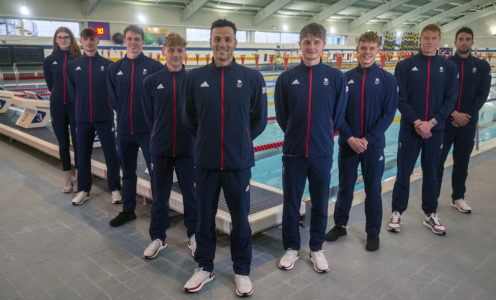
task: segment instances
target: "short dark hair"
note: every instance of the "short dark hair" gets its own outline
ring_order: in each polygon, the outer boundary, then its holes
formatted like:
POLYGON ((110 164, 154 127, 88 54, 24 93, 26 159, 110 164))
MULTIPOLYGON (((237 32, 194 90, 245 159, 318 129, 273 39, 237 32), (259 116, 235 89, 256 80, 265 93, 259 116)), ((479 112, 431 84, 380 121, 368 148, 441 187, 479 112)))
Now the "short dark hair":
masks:
POLYGON ((459 34, 463 32, 470 34, 472 36, 472 40, 474 38, 474 34, 472 29, 468 27, 465 26, 457 30, 455 37, 455 42, 457 39, 459 34))
POLYGON ((225 27, 230 27, 232 28, 234 32, 234 36, 236 37, 236 34, 237 30, 236 25, 232 22, 226 19, 219 19, 215 21, 214 21, 211 26, 211 33, 214 28, 225 27))
POLYGON ((82 38, 86 38, 97 37, 97 34, 94 28, 86 28, 81 31, 80 36, 82 38))
POLYGON ((130 31, 131 31, 137 34, 140 34, 142 39, 144 40, 144 32, 142 28, 136 25, 128 25, 124 30, 124 37, 125 37, 127 32, 130 31))
POLYGON ((312 36, 320 39, 324 41, 325 44, 326 40, 326 32, 325 28, 321 25, 316 23, 312 23, 303 27, 300 32, 300 41, 304 39, 304 38, 308 36, 312 36))

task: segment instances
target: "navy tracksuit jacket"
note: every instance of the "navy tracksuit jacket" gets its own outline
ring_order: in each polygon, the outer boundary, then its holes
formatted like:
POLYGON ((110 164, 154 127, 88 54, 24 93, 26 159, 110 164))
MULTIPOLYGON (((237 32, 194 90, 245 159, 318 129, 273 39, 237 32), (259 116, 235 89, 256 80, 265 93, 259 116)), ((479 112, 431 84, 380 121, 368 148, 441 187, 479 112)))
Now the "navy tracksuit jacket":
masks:
POLYGON ((346 80, 349 88, 348 99, 344 121, 338 130, 340 134, 339 140, 340 150, 338 159, 339 171, 339 190, 335 207, 334 216, 335 223, 343 226, 347 225, 353 197, 354 188, 357 178, 357 169, 360 162, 361 164, 366 194, 365 202, 366 224, 366 233, 371 234, 379 234, 382 218, 381 180, 384 170, 384 162, 385 132, 392 122, 398 105, 398 96, 396 78, 375 64, 365 69, 359 66, 345 73, 346 80), (347 141, 351 137, 360 138, 364 137, 368 143, 366 151, 360 154, 356 153, 349 145, 347 141))
POLYGON ((401 213, 407 208, 409 195, 410 177, 421 149, 422 149, 421 161, 423 173, 422 192, 422 208, 426 215, 437 211, 438 171, 442 148, 445 123, 456 102, 458 71, 454 63, 439 56, 426 56, 421 53, 398 63, 395 70, 395 74, 399 87, 398 107, 402 115, 400 126, 397 160, 397 175, 393 190, 392 201, 392 210, 401 213), (413 122, 417 120, 428 121, 434 118, 439 123, 431 129, 432 137, 424 139, 417 135, 414 128, 413 122))
POLYGON ((195 233, 197 220, 196 205, 196 196, 194 186, 194 173, 193 150, 194 137, 182 124, 181 118, 184 110, 185 86, 186 72, 184 68, 178 72, 169 72, 167 68, 163 69, 144 79, 142 103, 145 119, 151 131, 150 142, 150 151, 152 167, 151 173, 153 198, 149 231, 151 240, 159 239, 164 241, 166 237, 166 230, 169 226, 168 218, 169 206, 169 201, 173 180, 173 171, 176 170, 183 200, 184 210, 184 221, 189 238, 195 233))
POLYGON ((95 133, 96 131, 100 140, 107 167, 108 185, 110 191, 120 189, 119 159, 116 151, 114 123, 114 114, 107 91, 106 84, 107 71, 111 61, 102 57, 97 52, 93 58, 85 55, 68 63, 66 72, 67 78, 68 93, 70 97, 76 104, 76 120, 78 148, 78 163, 79 167, 78 176, 78 191, 84 191, 89 192, 92 186, 91 171, 91 158, 95 133))
POLYGON ((254 164, 253 140, 265 129, 267 122, 267 91, 263 77, 259 72, 239 65, 233 60, 232 66, 216 67, 214 63, 188 72, 186 87, 186 106, 183 118, 185 126, 196 136, 195 146, 195 158, 197 171, 198 221, 196 234, 197 248, 194 259, 207 271, 212 271, 215 252, 215 217, 221 186, 231 215, 232 224, 231 237, 231 251, 234 273, 241 275, 249 275, 251 260, 251 246, 252 234, 248 219, 250 200, 249 183, 251 176, 251 168, 254 164))
POLYGON ((461 58, 457 53, 449 59, 457 65, 459 74, 457 102, 454 109, 459 112, 465 113, 471 116, 469 123, 462 127, 455 127, 451 125, 451 120, 448 120, 444 132, 444 140, 440 163, 438 176, 439 180, 438 191, 438 198, 440 193, 444 168, 444 164, 451 146, 453 145, 453 159, 454 161, 452 173, 452 194, 451 196, 453 200, 464 199, 466 188, 466 180, 468 173, 468 167, 471 153, 473 148, 477 122, 479 118, 479 111, 482 107, 487 99, 489 93, 491 82, 491 69, 489 63, 484 60, 476 58, 471 55, 465 59, 461 58))
POLYGON ((299 222, 300 218, 299 210, 307 176, 309 181, 310 198, 312 202, 310 236, 310 251, 318 251, 322 249, 322 245, 325 240, 325 231, 327 223, 327 213, 335 128, 339 128, 343 122, 347 99, 347 87, 344 75, 339 71, 321 63, 317 65, 309 67, 302 64, 281 74, 277 80, 275 91, 275 105, 277 122, 285 134, 283 150, 283 194, 284 202, 283 209, 282 232, 284 249, 300 250, 299 222))
POLYGON ((149 145, 150 129, 146 123, 141 103, 142 91, 142 87, 144 78, 160 70, 164 67, 161 63, 150 58, 141 53, 137 58, 130 60, 127 56, 109 66, 107 81, 107 88, 113 108, 117 113, 117 148, 120 156, 123 175, 122 180, 123 211, 134 212, 136 204, 136 192, 137 174, 136 176, 138 150, 141 148, 149 171, 151 169, 150 164, 149 145))
POLYGON ((50 110, 52 127, 57 139, 59 146, 59 154, 64 172, 71 169, 70 147, 69 132, 68 128, 70 125, 70 132, 74 148, 75 164, 75 168, 77 169, 78 152, 77 151, 76 125, 75 114, 75 105, 67 94, 66 69, 67 64, 72 58, 69 51, 60 50, 46 57, 43 64, 43 68, 45 80, 50 93, 50 110))

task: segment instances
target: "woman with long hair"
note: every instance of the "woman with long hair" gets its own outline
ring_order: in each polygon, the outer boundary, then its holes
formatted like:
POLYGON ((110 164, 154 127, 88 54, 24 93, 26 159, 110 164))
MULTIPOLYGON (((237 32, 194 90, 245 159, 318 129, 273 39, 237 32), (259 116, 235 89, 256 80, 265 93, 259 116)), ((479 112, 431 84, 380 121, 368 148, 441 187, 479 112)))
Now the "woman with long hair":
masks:
POLYGON ((76 130, 75 109, 75 105, 69 97, 66 85, 66 67, 67 61, 81 56, 81 51, 71 30, 65 27, 59 27, 56 31, 53 38, 53 50, 52 54, 45 58, 43 66, 44 74, 47 86, 51 93, 50 100, 51 123, 59 145, 59 154, 65 176, 65 185, 62 191, 66 193, 72 192, 74 187, 78 188, 72 177, 71 170, 69 127, 73 145, 75 157, 75 171, 77 174, 76 130))

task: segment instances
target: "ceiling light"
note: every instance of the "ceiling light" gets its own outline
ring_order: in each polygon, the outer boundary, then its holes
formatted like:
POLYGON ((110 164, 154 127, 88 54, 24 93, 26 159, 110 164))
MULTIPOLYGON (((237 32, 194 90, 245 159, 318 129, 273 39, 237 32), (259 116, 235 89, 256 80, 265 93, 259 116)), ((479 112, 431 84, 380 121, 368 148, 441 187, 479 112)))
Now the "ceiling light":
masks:
POLYGON ((141 14, 139 14, 138 13, 137 18, 140 23, 146 23, 147 20, 145 15, 141 14))
POLYGON ((335 33, 336 31, 335 27, 331 26, 329 31, 332 33, 335 33))
POLYGON ((30 14, 29 9, 25 6, 21 6, 20 9, 20 13, 23 15, 28 15, 30 14))

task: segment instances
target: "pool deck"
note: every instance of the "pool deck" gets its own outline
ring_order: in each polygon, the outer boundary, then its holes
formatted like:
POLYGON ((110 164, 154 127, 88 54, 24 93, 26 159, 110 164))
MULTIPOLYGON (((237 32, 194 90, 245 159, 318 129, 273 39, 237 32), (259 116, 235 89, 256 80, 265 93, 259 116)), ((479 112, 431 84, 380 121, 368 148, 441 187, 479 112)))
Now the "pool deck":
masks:
MULTIPOLYGON (((149 240, 148 233, 151 207, 138 204, 136 221, 117 229, 108 226, 108 222, 122 208, 111 204, 105 181, 94 178, 93 198, 83 206, 74 207, 69 203, 74 195, 61 193, 60 188, 63 183, 59 163, 54 159, 17 142, 13 142, 4 136, 0 136, 0 188, 3 192, 0 198, 0 294, 2 299, 235 299, 228 235, 218 236, 215 264, 216 279, 196 295, 185 294, 181 288, 193 271, 195 264, 186 245, 186 235, 181 215, 174 213, 170 215, 171 227, 168 231, 168 247, 152 262, 140 257, 149 240)), ((450 176, 446 172, 439 207, 439 214, 448 230, 447 236, 435 236, 421 224, 420 195, 421 180, 412 182, 410 206, 403 216, 402 233, 392 234, 383 230, 381 236, 381 249, 374 253, 365 252, 363 205, 353 207, 347 236, 336 242, 324 244, 324 250, 331 268, 329 274, 316 274, 308 259, 308 228, 302 228, 302 258, 291 271, 282 271, 277 268, 278 259, 283 253, 280 228, 272 228, 254 236, 251 278, 254 284, 254 299, 493 299, 496 294, 496 216, 494 173, 496 166, 496 148, 492 148, 472 158, 469 172, 467 198, 473 209, 473 214, 464 215, 449 206, 450 176)), ((391 191, 383 193, 384 210, 383 225, 390 216, 391 191)), ((330 217, 328 227, 334 223, 330 217)))

